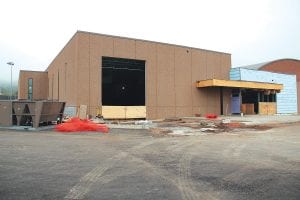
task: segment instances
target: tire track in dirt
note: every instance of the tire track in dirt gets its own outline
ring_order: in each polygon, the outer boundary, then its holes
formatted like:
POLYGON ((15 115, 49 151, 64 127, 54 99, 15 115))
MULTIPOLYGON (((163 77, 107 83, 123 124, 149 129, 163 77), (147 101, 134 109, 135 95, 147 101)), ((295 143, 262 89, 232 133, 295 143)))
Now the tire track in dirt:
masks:
POLYGON ((144 142, 131 148, 130 148, 128 152, 121 152, 118 154, 109 159, 103 164, 99 165, 82 177, 81 177, 79 182, 74 186, 72 187, 68 193, 64 198, 67 199, 83 199, 86 194, 90 191, 90 189, 95 182, 99 181, 103 175, 106 171, 114 166, 123 159, 129 155, 129 152, 133 152, 151 145, 156 142, 160 142, 165 140, 167 139, 160 139, 160 141, 153 140, 144 142))
MULTIPOLYGON (((183 192, 186 194, 192 194, 193 197, 196 197, 191 199, 208 199, 210 198, 197 198, 197 197, 201 197, 204 195, 198 195, 198 192, 189 187, 180 187, 183 185, 189 185, 191 184, 187 182, 188 180, 182 178, 177 176, 176 174, 172 173, 167 170, 156 166, 149 162, 144 160, 144 159, 136 157, 132 155, 129 155, 133 161, 141 164, 149 170, 153 174, 157 175, 159 178, 164 179, 168 182, 172 184, 176 187, 177 187, 180 193, 182 194, 183 192)), ((182 198, 185 199, 189 199, 191 198, 182 198)))
POLYGON ((179 161, 179 170, 178 187, 181 193, 181 196, 183 200, 196 200, 200 199, 211 200, 220 199, 211 194, 211 192, 206 189, 205 190, 208 192, 201 192, 197 191, 195 186, 197 186, 202 188, 206 188, 209 186, 204 183, 196 182, 192 180, 191 165, 192 158, 194 157, 193 153, 189 151, 197 143, 193 142, 190 146, 185 152, 182 156, 179 161))
POLYGON ((248 146, 245 144, 230 144, 227 148, 223 150, 222 155, 223 153, 223 156, 227 157, 238 158, 243 150, 248 146))

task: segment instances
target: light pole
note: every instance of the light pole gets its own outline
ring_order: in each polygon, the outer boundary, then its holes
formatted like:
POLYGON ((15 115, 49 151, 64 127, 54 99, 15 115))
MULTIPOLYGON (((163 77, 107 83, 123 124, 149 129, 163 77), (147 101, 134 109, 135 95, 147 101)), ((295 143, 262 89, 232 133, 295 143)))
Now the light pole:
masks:
POLYGON ((11 69, 11 80, 10 93, 10 100, 12 100, 13 91, 12 86, 12 68, 14 65, 14 63, 13 62, 9 62, 6 64, 10 65, 11 69))

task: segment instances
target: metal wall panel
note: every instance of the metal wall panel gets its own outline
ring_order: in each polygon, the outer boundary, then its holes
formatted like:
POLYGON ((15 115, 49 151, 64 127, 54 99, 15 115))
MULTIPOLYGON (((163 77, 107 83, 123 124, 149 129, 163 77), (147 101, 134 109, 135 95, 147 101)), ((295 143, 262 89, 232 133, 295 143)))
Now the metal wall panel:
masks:
POLYGON ((220 78, 225 80, 229 80, 229 72, 231 68, 231 56, 226 54, 221 54, 221 76, 220 78))
POLYGON ((191 61, 191 50, 188 48, 183 48, 177 47, 179 48, 175 48, 175 62, 174 60, 175 68, 175 85, 184 86, 190 86, 192 77, 191 78, 192 73, 191 61))
POLYGON ((197 81, 206 79, 206 66, 207 62, 206 55, 207 52, 202 50, 192 50, 192 83, 191 81, 192 87, 192 98, 193 114, 206 113, 207 95, 207 90, 206 88, 198 89, 194 86, 196 82, 197 81))
MULTIPOLYGON (((151 119, 187 115, 193 115, 197 113, 204 114, 208 112, 212 112, 219 113, 219 91, 209 91, 209 89, 197 89, 194 85, 196 81, 207 79, 207 71, 209 68, 210 78, 220 78, 225 77, 226 72, 230 67, 230 55, 216 52, 179 46, 146 41, 117 37, 78 31, 51 64, 48 69, 49 87, 55 86, 49 91, 49 97, 52 90, 54 98, 58 91, 58 85, 54 85, 58 82, 58 67, 61 74, 67 74, 68 80, 61 80, 61 84, 66 85, 67 91, 60 87, 60 98, 65 98, 69 106, 84 104, 88 105, 88 114, 96 115, 96 106, 101 106, 101 60, 102 56, 140 59, 146 61, 146 96, 147 118, 151 119), (67 61, 67 68, 64 67, 67 61)), ((60 79, 63 78, 60 74, 60 79)))
POLYGON ((171 107, 167 106, 157 106, 157 118, 160 119, 171 117, 175 117, 176 115, 176 113, 175 106, 171 107))
POLYGON ((42 100, 40 99, 46 100, 48 97, 48 86, 49 82, 48 77, 48 73, 46 72, 32 71, 25 71, 21 70, 19 75, 18 90, 18 98, 21 99, 28 99, 28 79, 31 78, 32 78, 33 82, 33 99, 36 100, 42 100))
POLYGON ((298 109, 298 113, 300 113, 300 82, 297 82, 297 99, 298 109))
POLYGON ((230 70, 230 74, 229 77, 230 75, 230 80, 241 80, 241 77, 240 68, 233 68, 230 70))
MULTIPOLYGON (((157 106, 157 70, 156 49, 156 45, 152 43, 148 43, 143 41, 136 41, 136 59, 142 60, 146 60, 145 72, 146 74, 146 103, 147 109, 148 111, 148 107, 153 107, 157 106)), ((152 108, 151 111, 148 112, 147 116, 152 119, 157 117, 156 116, 156 109, 152 108)))
MULTIPOLYGON (((90 39, 89 52, 90 50, 89 58, 90 70, 89 74, 90 78, 89 81, 89 85, 91 93, 89 102, 89 106, 91 111, 91 113, 95 112, 100 105, 102 105, 101 98, 102 93, 101 92, 102 87, 101 89, 102 75, 101 77, 102 69, 101 71, 102 59, 98 56, 102 54, 103 54, 104 37, 98 37, 95 35, 90 35, 90 39)), ((112 48, 113 44, 111 42, 111 50, 112 48)), ((108 48, 104 48, 106 49, 110 49, 109 46, 108 48)))
MULTIPOLYGON (((89 107, 90 91, 90 72, 89 74, 90 68, 90 57, 89 53, 90 43, 90 35, 84 34, 80 34, 78 37, 78 59, 77 74, 78 72, 77 80, 79 84, 77 86, 77 101, 78 105, 88 105, 89 107)), ((90 110, 88 107, 88 111, 90 110)))
POLYGON ((121 58, 128 58, 135 59, 135 40, 128 39, 114 38, 114 57, 121 58))
POLYGON ((213 75, 215 75, 215 65, 216 63, 214 59, 216 59, 216 57, 213 52, 207 52, 206 55, 207 55, 206 58, 206 79, 210 79, 217 78, 213 75))
POLYGON ((263 71, 253 70, 240 68, 240 80, 249 81, 263 82, 272 83, 283 84, 284 88, 281 92, 277 94, 277 113, 297 113, 297 94, 296 79, 296 75, 291 75, 275 73, 263 71))
POLYGON ((167 45, 157 44, 157 76, 157 85, 158 83, 157 92, 157 105, 160 106, 174 106, 174 114, 175 112, 175 83, 174 76, 175 78, 174 63, 174 47, 172 46, 167 45))
POLYGON ((193 116, 192 107, 186 107, 176 106, 176 117, 180 117, 193 116))
POLYGON ((191 49, 178 47, 179 48, 175 48, 175 62, 174 60, 175 68, 175 92, 176 116, 183 116, 185 113, 185 116, 191 116, 192 114, 192 87, 191 89, 192 76, 191 55, 192 57, 191 49), (180 106, 180 109, 176 109, 179 108, 180 106))

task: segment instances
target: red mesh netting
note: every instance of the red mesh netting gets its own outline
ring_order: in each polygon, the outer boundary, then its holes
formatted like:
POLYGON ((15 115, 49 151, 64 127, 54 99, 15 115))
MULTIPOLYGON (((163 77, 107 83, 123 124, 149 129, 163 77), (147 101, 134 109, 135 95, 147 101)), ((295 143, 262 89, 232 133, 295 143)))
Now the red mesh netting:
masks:
POLYGON ((65 132, 71 132, 90 131, 95 131, 104 133, 108 133, 108 127, 104 124, 97 124, 89 120, 81 120, 78 118, 72 118, 67 121, 67 122, 56 125, 55 128, 56 131, 65 132))
POLYGON ((206 114, 205 117, 209 119, 216 119, 218 116, 215 114, 206 114))

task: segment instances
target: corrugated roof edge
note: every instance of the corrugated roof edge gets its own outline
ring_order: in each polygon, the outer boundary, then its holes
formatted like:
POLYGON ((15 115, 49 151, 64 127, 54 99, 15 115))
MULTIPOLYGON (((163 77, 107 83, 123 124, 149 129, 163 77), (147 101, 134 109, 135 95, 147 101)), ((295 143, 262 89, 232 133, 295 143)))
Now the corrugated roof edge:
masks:
POLYGON ((112 35, 99 33, 85 31, 77 30, 75 33, 69 40, 61 50, 54 58, 50 63, 45 71, 48 71, 49 66, 53 63, 53 62, 61 53, 70 42, 76 35, 78 33, 89 34, 102 35, 100 36, 112 37, 124 39, 136 40, 137 41, 149 42, 166 45, 170 45, 178 47, 194 49, 198 50, 202 50, 212 52, 225 54, 230 55, 232 54, 230 53, 218 51, 216 51, 204 49, 194 47, 190 47, 182 45, 178 45, 174 44, 159 42, 155 41, 147 40, 140 39, 127 37, 119 36, 112 35))
MULTIPOLYGON (((236 67, 237 70, 238 68, 240 72, 242 70, 240 69, 248 70, 259 71, 275 74, 279 74, 286 75, 297 76, 295 74, 289 73, 284 73, 278 72, 268 71, 257 69, 248 68, 240 67, 236 67)), ((230 68, 233 69, 235 68, 230 68)))
POLYGON ((251 65, 250 65, 235 67, 232 68, 244 68, 249 69, 258 70, 267 65, 271 64, 275 62, 278 62, 288 60, 293 61, 300 62, 300 60, 291 58, 282 58, 284 59, 280 59, 266 62, 259 63, 251 65))

